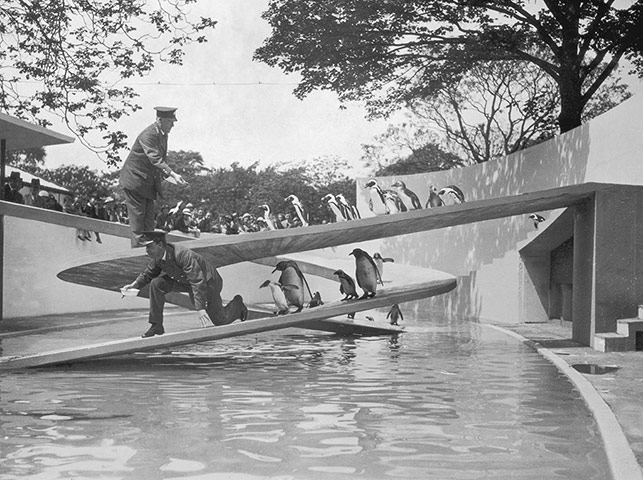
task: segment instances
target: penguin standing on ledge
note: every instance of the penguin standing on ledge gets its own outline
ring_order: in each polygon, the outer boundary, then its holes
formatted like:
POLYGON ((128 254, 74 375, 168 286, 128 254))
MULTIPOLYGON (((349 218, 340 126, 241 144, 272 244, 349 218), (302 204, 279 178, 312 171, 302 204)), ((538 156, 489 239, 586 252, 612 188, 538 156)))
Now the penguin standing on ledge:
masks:
POLYGON ((377 284, 382 282, 376 265, 374 261, 368 253, 361 249, 356 248, 348 255, 352 255, 355 257, 356 267, 356 275, 357 283, 364 292, 360 299, 373 298, 376 294, 377 288, 377 284))
POLYGON ((282 285, 279 283, 269 280, 265 280, 260 286, 260 288, 269 287, 271 291, 274 303, 277 309, 274 313, 274 315, 283 315, 289 313, 289 305, 285 295, 286 291, 297 289, 297 287, 292 285, 282 285))
POLYGON ((359 296, 357 292, 355 282, 352 277, 342 270, 338 269, 333 274, 337 276, 340 283, 340 292, 346 296, 340 301, 350 300, 356 298, 359 296))
POLYGON ((293 285, 297 287, 297 289, 285 290, 285 295, 289 305, 293 305, 297 308, 296 312, 300 312, 303 308, 305 303, 305 286, 308 291, 311 300, 313 297, 312 293, 305 278, 303 273, 296 262, 291 260, 285 260, 283 261, 279 261, 272 273, 280 271, 279 283, 282 285, 293 285))
POLYGON ((386 318, 391 320, 389 321, 390 325, 394 325, 397 326, 398 324, 398 320, 403 320, 403 315, 400 308, 398 304, 394 304, 388 313, 386 318))
POLYGON ((341 209, 344 216, 347 220, 353 220, 360 217, 355 216, 355 208, 351 206, 343 194, 339 193, 335 197, 341 209))
POLYGON ((411 190, 407 188, 405 182, 399 180, 394 183, 391 186, 397 189, 399 196, 406 206, 408 210, 422 209, 422 206, 417 195, 411 190))

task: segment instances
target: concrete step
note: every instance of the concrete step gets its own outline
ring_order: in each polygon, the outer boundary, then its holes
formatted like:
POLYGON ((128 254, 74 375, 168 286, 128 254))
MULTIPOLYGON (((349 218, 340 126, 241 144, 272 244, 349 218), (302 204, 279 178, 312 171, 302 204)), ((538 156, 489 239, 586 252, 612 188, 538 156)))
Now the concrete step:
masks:
POLYGON ((594 337, 594 349, 603 352, 608 352, 629 351, 634 350, 634 340, 630 339, 629 335, 622 335, 618 333, 597 333, 594 337))
POLYGON ((637 332, 643 332, 643 305, 638 305, 638 318, 621 319, 617 320, 616 332, 599 333, 595 335, 594 342, 594 349, 605 352, 626 351, 636 351, 636 343, 637 332))
POLYGON ((637 331, 643 331, 643 318, 634 318, 630 319, 621 319, 617 320, 617 333, 623 335, 629 336, 633 334, 637 331))

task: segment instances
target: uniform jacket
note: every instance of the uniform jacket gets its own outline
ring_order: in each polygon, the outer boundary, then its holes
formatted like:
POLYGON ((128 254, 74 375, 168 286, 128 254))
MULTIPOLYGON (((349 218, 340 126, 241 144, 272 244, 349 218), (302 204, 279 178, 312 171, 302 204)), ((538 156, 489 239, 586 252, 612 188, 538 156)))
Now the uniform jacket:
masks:
POLYGON ((158 196, 162 196, 161 184, 163 173, 168 174, 172 171, 166 162, 168 137, 162 133, 158 125, 154 123, 143 130, 136 139, 120 173, 120 184, 124 188, 137 193, 145 198, 155 200, 158 196))
POLYGON ((135 287, 141 288, 150 283, 150 281, 163 273, 182 285, 191 287, 194 304, 197 310, 205 309, 207 296, 208 282, 215 278, 220 286, 221 279, 215 267, 203 256, 179 245, 167 244, 165 260, 156 260, 152 259, 144 271, 136 278, 135 287))

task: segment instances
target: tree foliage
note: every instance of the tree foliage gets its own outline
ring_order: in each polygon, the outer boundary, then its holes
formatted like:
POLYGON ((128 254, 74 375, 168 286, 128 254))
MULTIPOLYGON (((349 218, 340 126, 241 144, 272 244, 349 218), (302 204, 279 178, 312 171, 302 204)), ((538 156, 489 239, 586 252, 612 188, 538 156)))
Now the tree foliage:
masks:
POLYGON ((625 56, 639 71, 643 71, 643 1, 634 1, 624 8, 616 8, 614 0, 582 0, 533 2, 522 0, 420 0, 398 1, 364 0, 272 0, 264 16, 273 29, 271 35, 255 53, 255 58, 289 72, 301 72, 302 78, 294 93, 301 98, 318 88, 336 91, 341 101, 366 100, 372 115, 384 115, 414 99, 431 97, 447 86, 458 82, 473 66, 498 61, 523 61, 533 64, 552 78, 558 89, 560 101, 558 125, 563 132, 580 125, 583 109, 625 56))
MULTIPOLYGON (((541 70, 526 62, 496 62, 489 66, 475 65, 457 84, 444 86, 433 98, 413 100, 410 105, 415 123, 440 134, 443 139, 440 143, 448 150, 466 159, 468 163, 479 163, 508 155, 551 138, 557 134, 557 119, 560 103, 559 92, 551 78, 541 70)), ((614 107, 630 96, 627 86, 617 77, 607 79, 586 105, 582 118, 584 122, 614 107)))
POLYGON ((119 119, 139 109, 134 89, 123 84, 122 80, 148 74, 158 61, 181 65, 184 47, 193 42, 205 42, 204 32, 216 24, 209 18, 191 19, 188 12, 195 0, 159 0, 153 3, 134 0, 71 0, 66 2, 46 1, 0 1, 0 111, 46 126, 50 125, 50 113, 59 116, 86 146, 106 155, 108 163, 117 164, 119 150, 126 147, 126 135, 113 126, 119 119), (94 132, 100 139, 93 139, 94 132))
POLYGON ((64 165, 53 170, 42 169, 33 173, 55 184, 63 187, 73 192, 77 195, 87 198, 94 196, 99 197, 105 197, 112 194, 114 190, 112 180, 99 172, 86 166, 68 165, 64 165))
POLYGON ((189 185, 179 186, 166 184, 164 188, 165 196, 163 203, 172 206, 176 205, 179 201, 190 202, 197 206, 211 211, 216 215, 230 215, 234 213, 240 216, 246 213, 258 216, 263 213, 259 205, 268 204, 273 212, 292 213, 291 205, 285 198, 295 194, 309 211, 312 223, 320 223, 327 219, 328 213, 320 200, 326 193, 343 194, 350 201, 355 202, 355 182, 339 173, 340 166, 346 164, 343 160, 336 158, 286 165, 278 167, 274 165, 261 169, 258 163, 245 167, 236 162, 227 167, 208 169, 203 167, 203 160, 200 154, 193 152, 172 152, 168 153, 168 164, 184 177, 189 185), (320 169, 310 168, 316 164, 320 169))

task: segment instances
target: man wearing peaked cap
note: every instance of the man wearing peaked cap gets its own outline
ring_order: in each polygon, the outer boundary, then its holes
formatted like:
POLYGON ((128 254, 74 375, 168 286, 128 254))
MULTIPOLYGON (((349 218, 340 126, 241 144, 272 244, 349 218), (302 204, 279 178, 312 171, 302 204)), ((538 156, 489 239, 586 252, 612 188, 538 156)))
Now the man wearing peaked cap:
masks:
POLYGON ((150 288, 149 293, 150 302, 149 321, 151 327, 143 334, 143 338, 164 334, 163 319, 163 311, 166 295, 170 292, 187 292, 193 302, 202 326, 223 325, 231 323, 238 318, 244 321, 247 317, 247 310, 240 295, 236 295, 229 304, 223 307, 221 293, 223 281, 212 262, 206 257, 180 245, 166 243, 166 232, 157 230, 141 232, 139 244, 145 246, 147 255, 152 259, 147 267, 132 283, 125 286, 121 290, 124 294, 129 290, 142 288, 149 284, 150 288))
POLYGON ((176 184, 186 184, 183 178, 169 167, 166 160, 168 148, 168 135, 177 120, 174 107, 155 107, 156 113, 156 121, 141 132, 136 139, 120 173, 120 184, 123 188, 125 196, 132 236, 132 247, 140 246, 139 240, 143 231, 149 231, 154 228, 155 214, 154 202, 158 197, 162 197, 161 182, 163 178, 168 178, 176 184))

